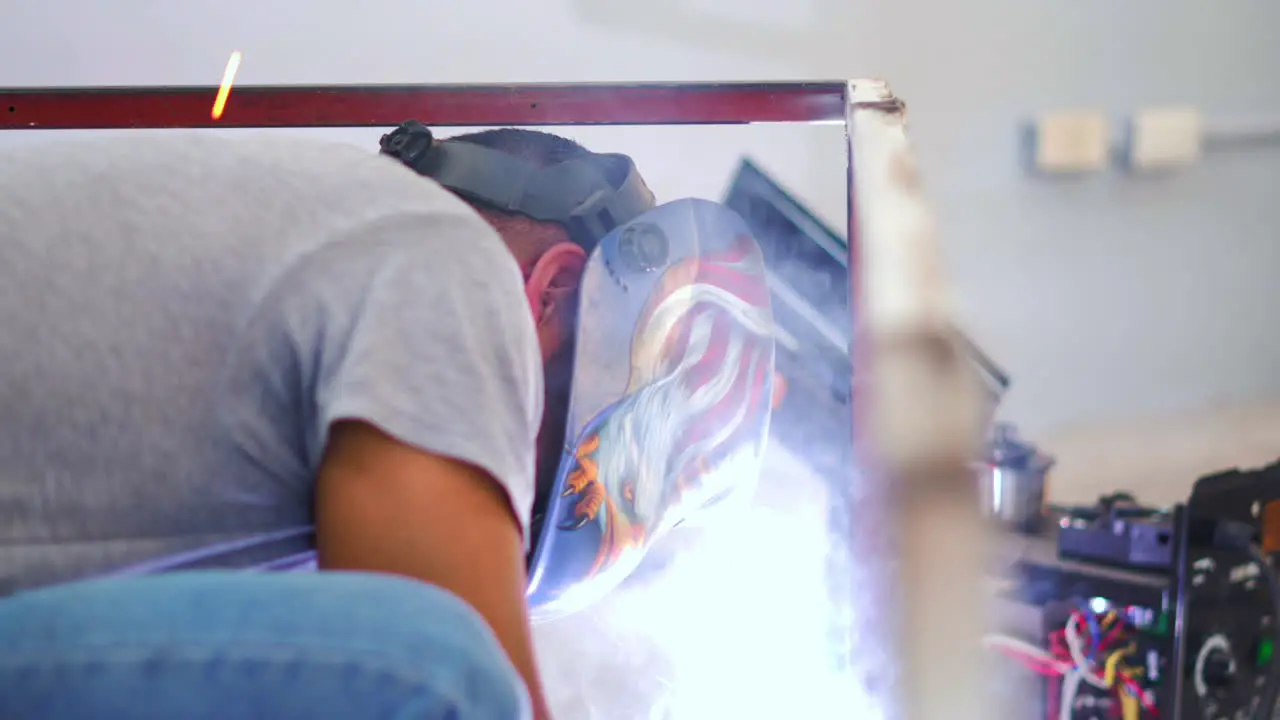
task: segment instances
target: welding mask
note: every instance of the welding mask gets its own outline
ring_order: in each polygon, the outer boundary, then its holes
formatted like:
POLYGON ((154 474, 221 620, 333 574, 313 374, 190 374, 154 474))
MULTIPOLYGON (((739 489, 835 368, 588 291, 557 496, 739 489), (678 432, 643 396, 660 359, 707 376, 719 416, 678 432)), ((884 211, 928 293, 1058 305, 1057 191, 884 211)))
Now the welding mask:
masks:
POLYGON ((394 158, 419 173, 430 178, 464 198, 501 211, 516 213, 541 221, 557 223, 565 227, 573 241, 590 252, 607 233, 654 207, 654 197, 626 155, 590 153, 547 167, 509 153, 467 142, 436 142, 430 129, 415 121, 408 121, 381 138, 381 154, 394 158))
POLYGON ((562 225, 589 256, 582 281, 565 449, 548 499, 532 526, 528 596, 535 619, 547 619, 585 607, 617 586, 635 569, 654 542, 676 525, 729 499, 749 496, 757 480, 770 418, 774 378, 773 321, 761 250, 740 217, 724 206, 704 200, 680 200, 655 209, 653 197, 626 155, 588 154, 547 168, 495 149, 464 142, 436 142, 428 128, 410 120, 382 138, 381 151, 463 197, 492 208, 562 225))
POLYGON ((675 526, 729 498, 751 493, 757 480, 770 420, 774 378, 774 327, 761 250, 739 215, 711 201, 688 199, 665 204, 608 233, 592 251, 583 276, 565 449, 543 517, 536 518, 527 595, 535 620, 545 620, 576 611, 618 586, 638 565, 654 543, 675 526))

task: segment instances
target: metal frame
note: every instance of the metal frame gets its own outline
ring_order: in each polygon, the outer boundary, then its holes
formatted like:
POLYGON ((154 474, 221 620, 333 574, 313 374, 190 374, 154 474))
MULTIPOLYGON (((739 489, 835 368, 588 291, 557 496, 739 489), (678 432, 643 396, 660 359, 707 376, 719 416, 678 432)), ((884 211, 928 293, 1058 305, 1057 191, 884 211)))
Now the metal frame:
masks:
POLYGON ((0 130, 53 129, 332 127, 394 126, 411 117, 433 126, 728 124, 764 122, 843 122, 848 129, 850 278, 857 323, 854 350, 860 371, 855 392, 855 442, 865 477, 853 479, 849 544, 855 563, 849 615, 849 660, 857 677, 851 716, 892 719, 978 718, 991 716, 982 699, 978 635, 982 625, 981 562, 974 550, 984 540, 976 485, 966 467, 980 440, 985 402, 954 332, 932 217, 923 199, 904 130, 904 107, 881 81, 803 83, 345 86, 236 87, 219 121, 210 117, 217 87, 40 89, 0 89, 0 130))
POLYGON ((431 126, 518 126, 608 124, 732 124, 762 122, 845 122, 846 82, 760 83, 615 85, 607 84, 284 86, 236 86, 219 120, 210 115, 218 87, 15 89, 0 89, 0 130, 246 127, 357 127, 395 126, 411 117, 431 126))

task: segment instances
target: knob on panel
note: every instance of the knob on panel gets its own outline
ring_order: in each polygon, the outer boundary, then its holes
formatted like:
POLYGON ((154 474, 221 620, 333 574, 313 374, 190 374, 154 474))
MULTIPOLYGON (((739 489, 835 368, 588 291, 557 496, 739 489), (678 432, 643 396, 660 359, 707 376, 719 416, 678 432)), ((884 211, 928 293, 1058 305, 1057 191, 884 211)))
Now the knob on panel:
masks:
POLYGON ((1210 652, 1206 658, 1201 670, 1201 676, 1206 686, 1210 689, 1221 689, 1229 686, 1234 680, 1236 676, 1236 663, 1232 653, 1218 649, 1210 652))
POLYGON ((1204 697, 1212 691, 1224 689, 1234 681, 1237 669, 1234 653, 1229 640, 1225 635, 1217 634, 1208 638, 1201 647, 1195 659, 1192 677, 1197 694, 1204 697))

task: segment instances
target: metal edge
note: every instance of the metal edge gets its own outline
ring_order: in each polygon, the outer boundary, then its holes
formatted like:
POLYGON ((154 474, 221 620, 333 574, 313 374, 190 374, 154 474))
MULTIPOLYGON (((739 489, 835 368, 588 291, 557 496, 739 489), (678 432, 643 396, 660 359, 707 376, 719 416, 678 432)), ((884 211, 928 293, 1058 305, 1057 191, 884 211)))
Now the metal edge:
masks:
POLYGON ((354 127, 393 126, 411 117, 439 126, 534 125, 576 125, 737 124, 757 122, 825 122, 842 120, 846 83, 822 82, 645 83, 437 85, 341 85, 235 86, 220 117, 213 118, 210 111, 219 89, 211 86, 47 88, 0 88, 0 129, 104 129, 250 127, 354 127))

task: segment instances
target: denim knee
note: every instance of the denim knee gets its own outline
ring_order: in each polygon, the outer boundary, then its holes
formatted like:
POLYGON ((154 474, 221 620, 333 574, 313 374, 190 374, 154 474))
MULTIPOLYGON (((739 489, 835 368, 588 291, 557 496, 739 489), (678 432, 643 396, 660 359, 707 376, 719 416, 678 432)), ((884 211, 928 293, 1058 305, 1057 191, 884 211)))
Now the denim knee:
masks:
POLYGON ((486 623, 470 606, 439 588, 392 576, 359 573, 267 574, 196 572, 80 583, 20 594, 0 601, 0 684, 3 705, 29 713, 52 707, 66 707, 65 718, 80 713, 103 718, 131 701, 127 694, 150 696, 144 716, 203 716, 288 717, 389 716, 405 720, 449 717, 507 720, 529 716, 527 690, 486 623), (79 691, 89 705, 67 706, 79 691), (226 703, 247 703, 234 709, 226 703))

